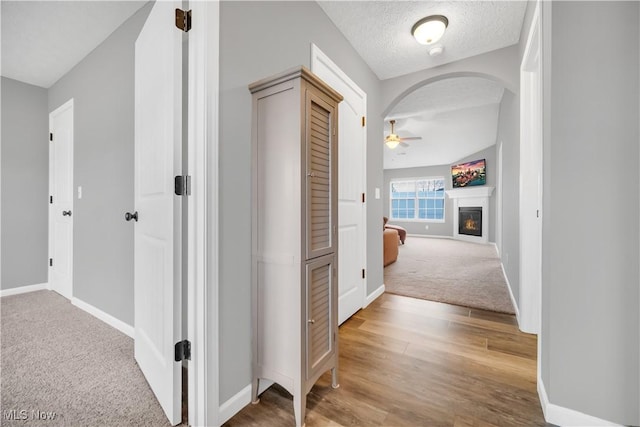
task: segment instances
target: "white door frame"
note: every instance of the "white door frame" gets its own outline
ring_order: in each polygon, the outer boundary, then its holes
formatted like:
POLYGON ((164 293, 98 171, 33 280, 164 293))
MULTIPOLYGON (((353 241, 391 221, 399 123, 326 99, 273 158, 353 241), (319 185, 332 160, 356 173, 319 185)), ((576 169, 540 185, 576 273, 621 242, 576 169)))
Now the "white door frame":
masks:
POLYGON ((496 245, 498 252, 498 256, 502 258, 503 248, 503 141, 500 141, 497 148, 498 149, 497 156, 497 172, 496 199, 496 245))
POLYGON ((527 333, 540 333, 541 303, 541 277, 542 205, 542 82, 540 5, 538 1, 534 14, 521 66, 520 131, 520 287, 519 299, 520 329, 527 333))
MULTIPOLYGON (((365 117, 366 115, 366 93, 360 89, 358 85, 345 73, 323 52, 313 43, 311 43, 311 70, 316 73, 317 65, 320 62, 330 69, 337 76, 364 99, 365 107, 365 117)), ((366 201, 363 203, 361 224, 362 224, 361 246, 362 250, 362 263, 364 270, 368 272, 367 246, 367 206, 366 201)), ((366 195, 367 183, 367 164, 366 160, 367 152, 367 139, 366 122, 363 126, 364 136, 362 163, 362 192, 366 195)), ((362 300, 362 308, 367 307, 367 282, 365 279, 363 283, 362 300)), ((337 160, 340 164, 340 159, 337 160)))
POLYGON ((187 199, 188 207, 188 233, 189 256, 187 265, 188 283, 188 339, 192 344, 192 353, 188 371, 188 414, 190 426, 219 425, 219 411, 218 292, 218 127, 219 79, 219 1, 191 1, 189 6, 192 11, 192 28, 189 33, 188 116, 188 163, 192 181, 192 193, 187 199))
MULTIPOLYGON (((71 284, 67 294, 64 290, 61 294, 71 300, 73 296, 73 265, 74 261, 73 246, 73 225, 74 219, 73 215, 74 207, 74 127, 74 99, 71 98, 49 114, 49 129, 50 135, 55 134, 55 130, 53 127, 54 118, 70 109, 71 111, 71 139, 69 148, 71 152, 70 179, 71 192, 70 209, 72 214, 70 218, 72 234, 69 245, 70 279, 71 284)), ((58 205, 50 203, 48 207, 48 254, 50 259, 54 258, 54 233, 55 229, 54 220, 54 215, 61 215, 59 211, 53 212, 53 208, 58 205)), ((49 196, 56 198, 59 196, 55 193, 55 148, 54 141, 49 141, 49 196)), ((48 290, 54 290, 53 286, 51 262, 48 269, 48 290)), ((57 261, 54 259, 53 264, 57 261)), ((55 141, 55 135, 53 137, 55 141)))

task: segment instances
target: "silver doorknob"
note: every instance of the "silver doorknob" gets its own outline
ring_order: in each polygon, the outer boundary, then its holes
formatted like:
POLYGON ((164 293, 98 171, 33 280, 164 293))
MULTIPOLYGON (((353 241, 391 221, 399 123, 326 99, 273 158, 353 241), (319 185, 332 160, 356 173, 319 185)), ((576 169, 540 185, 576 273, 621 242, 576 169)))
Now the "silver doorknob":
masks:
POLYGON ((67 210, 69 211, 63 211, 62 214, 64 216, 71 216, 72 214, 71 210, 67 210))

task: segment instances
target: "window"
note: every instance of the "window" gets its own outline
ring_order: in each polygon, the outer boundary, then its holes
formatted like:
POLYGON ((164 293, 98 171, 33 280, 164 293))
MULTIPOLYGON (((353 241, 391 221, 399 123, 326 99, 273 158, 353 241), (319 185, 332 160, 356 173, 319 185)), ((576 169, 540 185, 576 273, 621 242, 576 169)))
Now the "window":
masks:
POLYGON ((432 177, 428 178, 421 178, 390 181, 390 218, 398 220, 444 222, 444 205, 445 189, 443 177, 432 177))

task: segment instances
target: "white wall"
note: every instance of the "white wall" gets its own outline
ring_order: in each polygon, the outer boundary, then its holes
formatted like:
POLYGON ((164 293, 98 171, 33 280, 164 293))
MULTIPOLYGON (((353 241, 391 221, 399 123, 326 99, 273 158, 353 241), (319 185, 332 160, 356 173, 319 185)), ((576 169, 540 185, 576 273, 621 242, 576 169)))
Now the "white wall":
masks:
POLYGON ((43 283, 47 283, 48 255, 48 158, 49 152, 48 129, 47 94, 46 89, 2 77, 1 82, 2 86, 1 185, 1 232, 1 269, 0 290, 43 283))
POLYGON ((545 66, 544 86, 550 90, 544 100, 544 179, 542 329, 542 376, 550 403, 619 424, 639 425, 640 379, 640 324, 638 304, 639 298, 640 216, 639 133, 639 4, 635 2, 544 2, 544 37, 551 36, 550 48, 542 53, 545 66), (592 29, 609 22, 605 37, 592 29))

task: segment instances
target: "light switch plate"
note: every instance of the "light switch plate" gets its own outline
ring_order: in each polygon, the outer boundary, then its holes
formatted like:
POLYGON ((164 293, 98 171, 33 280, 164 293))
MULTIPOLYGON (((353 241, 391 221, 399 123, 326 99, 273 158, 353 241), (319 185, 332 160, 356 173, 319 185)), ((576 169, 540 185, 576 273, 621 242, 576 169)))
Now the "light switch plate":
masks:
POLYGON ((375 188, 375 199, 380 199, 381 195, 380 197, 380 188, 375 188))

